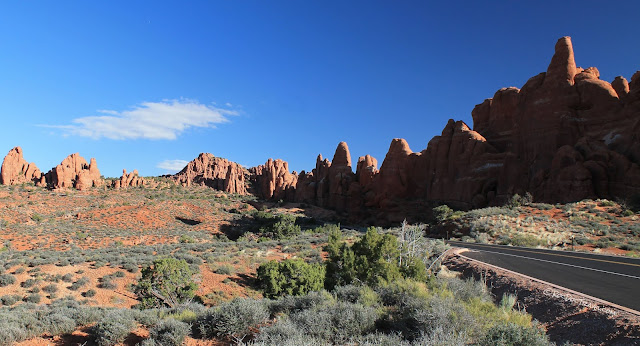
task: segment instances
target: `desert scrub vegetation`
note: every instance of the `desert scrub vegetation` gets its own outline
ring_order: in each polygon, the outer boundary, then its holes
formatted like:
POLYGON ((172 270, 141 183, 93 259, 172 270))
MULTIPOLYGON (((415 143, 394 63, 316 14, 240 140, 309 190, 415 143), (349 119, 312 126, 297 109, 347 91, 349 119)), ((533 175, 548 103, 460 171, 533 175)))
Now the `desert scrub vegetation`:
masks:
POLYGON ((435 237, 446 237, 482 243, 496 243, 506 245, 533 247, 544 247, 560 249, 595 250, 615 248, 627 251, 632 255, 638 253, 634 245, 640 241, 640 223, 637 215, 623 203, 606 200, 588 200, 560 205, 531 202, 528 198, 514 196, 505 207, 490 207, 463 212, 453 210, 446 206, 440 206, 433 209, 434 221, 430 229, 430 234, 435 237))
POLYGON ((259 236, 271 239, 283 239, 298 235, 301 233, 301 228, 299 224, 297 224, 297 216, 290 214, 275 214, 265 211, 256 211, 250 215, 252 218, 254 223, 258 229, 259 236))
POLYGON ((350 245, 343 241, 339 230, 332 229, 326 249, 329 255, 326 261, 325 289, 309 291, 310 275, 315 283, 321 277, 315 268, 299 259, 265 263, 258 270, 258 281, 268 298, 261 301, 242 300, 234 301, 199 319, 197 323, 202 338, 216 337, 239 343, 251 338, 254 345, 288 344, 328 345, 335 344, 428 344, 461 345, 489 340, 499 340, 501 330, 512 330, 505 340, 525 340, 534 345, 547 345, 548 339, 525 312, 514 309, 515 296, 508 296, 499 304, 495 304, 485 285, 480 282, 438 278, 431 264, 447 247, 441 242, 424 238, 424 227, 404 225, 398 230, 384 231, 372 228, 350 245), (219 314, 236 309, 232 317, 227 315, 223 324, 233 326, 237 329, 218 329, 219 314), (286 290, 277 291, 278 285, 288 285, 286 290))
POLYGON ((166 309, 150 309, 146 310, 106 308, 85 306, 80 302, 71 298, 56 299, 49 305, 23 304, 11 307, 6 304, 0 308, 0 345, 9 345, 46 334, 54 336, 70 334, 78 328, 85 326, 92 326, 88 329, 89 337, 86 343, 101 345, 113 345, 123 341, 135 329, 140 326, 149 329, 150 337, 144 345, 179 345, 191 331, 188 323, 176 320, 181 316, 185 316, 188 310, 195 320, 196 313, 205 311, 204 306, 185 306, 182 310, 166 309))
POLYGON ((325 266, 321 264, 310 264, 300 259, 277 261, 273 260, 261 265, 257 270, 257 284, 263 291, 264 297, 271 298, 283 295, 302 295, 312 291, 320 291, 324 286, 325 266))
POLYGON ((409 279, 401 279, 372 288, 366 285, 337 286, 331 291, 322 290, 297 296, 283 296, 277 299, 237 299, 209 309, 198 315, 194 325, 195 336, 199 338, 223 340, 234 343, 247 343, 252 345, 296 344, 307 345, 380 344, 421 345, 427 344, 460 345, 506 340, 518 345, 523 340, 532 345, 548 345, 548 339, 527 314, 507 304, 495 305, 485 286, 480 282, 437 278, 427 284, 409 279))
POLYGON ((144 308, 161 307, 165 306, 173 308, 190 303, 194 297, 197 286, 192 277, 196 274, 185 260, 180 260, 173 258, 163 258, 154 261, 152 265, 147 267, 142 270, 142 276, 135 287, 134 291, 141 301, 140 306, 144 308))
POLYGON ((177 346, 182 345, 185 339, 191 332, 191 325, 187 323, 176 320, 172 318, 169 318, 160 322, 150 329, 150 337, 142 342, 142 346, 177 346))
POLYGON ((0 274, 0 287, 3 287, 14 284, 16 282, 16 278, 13 275, 9 274, 0 274))
POLYGON ((418 280, 426 280, 429 274, 428 268, 447 247, 441 241, 424 239, 424 229, 418 226, 409 226, 403 223, 399 236, 389 233, 381 233, 377 228, 369 228, 364 236, 349 246, 342 238, 342 233, 338 230, 334 230, 329 236, 329 240, 325 249, 329 255, 326 264, 326 275, 325 286, 330 289, 336 286, 359 282, 374 286, 390 282, 400 278, 410 278, 418 280), (440 251, 433 251, 439 248, 440 251))

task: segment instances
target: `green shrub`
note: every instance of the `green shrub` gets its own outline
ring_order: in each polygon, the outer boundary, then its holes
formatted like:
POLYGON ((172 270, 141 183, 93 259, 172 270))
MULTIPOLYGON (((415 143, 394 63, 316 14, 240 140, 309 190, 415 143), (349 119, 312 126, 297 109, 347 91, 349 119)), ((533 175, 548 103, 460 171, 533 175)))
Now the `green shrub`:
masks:
POLYGON ((426 279, 426 272, 425 263, 421 260, 404 252, 404 247, 399 244, 397 238, 390 234, 381 234, 374 228, 370 228, 362 238, 349 247, 341 238, 341 232, 335 231, 329 235, 329 242, 325 249, 328 253, 328 259, 326 263, 326 272, 325 287, 331 289, 336 286, 350 284, 354 282, 361 282, 373 287, 397 280, 402 277, 414 278, 422 280, 426 279), (401 248, 403 252, 401 257, 401 248))
POLYGON ((545 346, 549 344, 547 336, 540 330, 533 327, 525 327, 510 323, 508 324, 500 324, 490 328, 478 344, 484 346, 495 346, 493 345, 504 346, 510 345, 519 346, 545 346))
POLYGON ((70 290, 74 290, 74 291, 78 290, 82 287, 86 286, 90 281, 89 277, 83 276, 75 282, 69 287, 70 290))
POLYGON ((123 269, 127 270, 129 272, 134 273, 138 272, 139 268, 137 264, 133 263, 128 263, 128 262, 122 265, 123 269))
POLYGON ((290 260, 284 260, 280 262, 272 261, 262 264, 257 270, 257 283, 262 289, 265 297, 270 298, 285 295, 304 295, 311 291, 319 291, 324 287, 325 267, 320 264, 309 264, 300 259, 292 259, 290 260))
POLYGON ((607 248, 612 246, 612 244, 609 240, 602 238, 596 241, 594 245, 597 248, 607 248))
POLYGON ((450 217, 453 213, 453 211, 449 206, 445 205, 440 205, 440 206, 433 208, 432 211, 434 218, 438 223, 442 223, 449 219, 450 217))
POLYGON ((378 293, 373 290, 369 287, 364 285, 362 286, 348 285, 346 286, 338 286, 334 288, 333 293, 338 300, 351 303, 359 303, 365 306, 377 306, 380 299, 378 293))
POLYGON ((77 326, 75 320, 68 316, 66 316, 62 313, 51 313, 44 317, 43 322, 47 331, 52 335, 58 335, 71 334, 75 330, 77 326))
POLYGON ((431 295, 425 283, 407 279, 399 279, 387 285, 377 288, 377 292, 379 295, 381 303, 385 306, 397 306, 405 304, 408 301, 416 300, 423 301, 427 301, 431 295))
POLYGON ((196 243, 196 240, 193 238, 189 236, 185 235, 181 235, 179 239, 179 242, 184 244, 191 243, 196 243))
POLYGON ((356 304, 344 302, 337 302, 333 304, 318 306, 312 309, 304 310, 290 315, 291 321, 305 334, 324 340, 329 340, 335 344, 343 344, 351 338, 363 335, 374 330, 377 315, 374 309, 365 307, 360 304, 356 304))
POLYGON ((543 240, 536 237, 532 235, 528 235, 518 234, 510 238, 510 244, 515 246, 530 247, 544 246, 548 244, 543 240))
POLYGON ((486 285, 480 281, 477 281, 470 278, 465 280, 460 279, 456 278, 446 280, 446 288, 451 291, 456 299, 467 302, 475 298, 478 298, 484 301, 490 301, 491 299, 489 291, 486 285))
POLYGON ((23 300, 26 302, 33 303, 39 303, 41 300, 41 295, 37 293, 33 293, 26 296, 25 296, 23 300))
MULTIPOLYGON (((464 333, 458 333, 451 330, 447 330, 441 326, 437 326, 427 334, 425 334, 421 337, 414 341, 414 345, 431 345, 454 346, 463 346, 468 344, 467 337, 464 333)), ((390 343, 387 345, 395 345, 390 343)))
POLYGON ((621 244, 619 247, 620 249, 628 251, 640 251, 640 245, 625 244, 621 244))
POLYGON ((15 283, 16 281, 15 277, 13 275, 9 274, 0 274, 0 287, 4 287, 15 283))
POLYGON ((88 290, 82 294, 84 297, 89 298, 94 297, 96 294, 97 293, 96 290, 92 289, 90 289, 88 290))
POLYGON ((54 293, 58 291, 58 286, 54 284, 50 284, 43 287, 42 290, 47 293, 54 293))
POLYGON ((5 295, 1 297, 0 296, 0 300, 4 306, 11 306, 15 304, 22 299, 21 298, 19 295, 12 294, 14 295, 5 295))
POLYGON ((31 215, 31 219, 36 222, 39 223, 45 218, 42 215, 35 213, 31 215))
POLYGON ((153 340, 156 345, 169 346, 177 346, 182 345, 185 339, 190 334, 190 326, 186 323, 178 321, 172 318, 170 318, 162 321, 150 329, 150 340, 153 340))
POLYGON ((111 346, 118 343, 122 343, 130 332, 135 328, 136 324, 131 314, 124 310, 116 310, 103 317, 93 328, 92 332, 96 339, 96 344, 102 346, 111 346))
POLYGON ((287 314, 294 312, 306 310, 318 306, 331 303, 333 302, 333 298, 330 294, 323 290, 318 292, 311 292, 308 294, 300 296, 288 296, 280 297, 278 300, 270 302, 269 307, 272 315, 283 313, 287 314))
POLYGON ((225 275, 230 275, 234 272, 234 268, 232 266, 228 265, 220 265, 222 266, 218 266, 214 271, 216 274, 225 275))
POLYGON ((306 334, 301 331, 300 328, 288 319, 284 318, 271 325, 261 328, 259 333, 251 344, 253 346, 269 346, 273 345, 288 346, 328 346, 332 344, 329 342, 306 334))
POLYGON ((578 236, 574 238, 575 243, 579 245, 584 245, 589 243, 592 241, 588 238, 583 236, 578 236))
POLYGON ((117 288, 117 284, 110 280, 109 279, 101 278, 100 281, 100 288, 106 289, 113 290, 117 288))
POLYGON ((283 239, 298 235, 301 233, 301 227, 296 224, 296 216, 289 214, 283 214, 275 216, 267 213, 262 217, 259 211, 258 216, 259 222, 266 225, 260 228, 260 233, 267 237, 275 239, 283 239))
POLYGON ((522 206, 531 204, 533 200, 533 196, 528 192, 526 192, 525 195, 521 196, 518 194, 514 194, 506 205, 509 208, 516 208, 522 206))
POLYGON ((21 283, 21 286, 24 288, 28 288, 32 287, 36 284, 37 280, 35 279, 30 278, 21 283))
POLYGON ((250 299, 234 299, 215 308, 210 309, 196 321, 196 326, 203 337, 208 338, 228 338, 240 344, 248 335, 252 334, 252 329, 266 322, 269 317, 269 313, 263 301, 250 299))
POLYGON ((610 207, 615 206, 615 202, 604 199, 599 201, 599 205, 605 207, 610 207))
POLYGON ((174 258, 156 259, 152 265, 147 267, 142 270, 142 276, 138 284, 134 287, 134 291, 141 301, 141 308, 165 307, 164 306, 173 308, 183 304, 191 302, 194 297, 197 286, 193 279, 194 273, 188 263, 184 260, 178 260, 174 258))

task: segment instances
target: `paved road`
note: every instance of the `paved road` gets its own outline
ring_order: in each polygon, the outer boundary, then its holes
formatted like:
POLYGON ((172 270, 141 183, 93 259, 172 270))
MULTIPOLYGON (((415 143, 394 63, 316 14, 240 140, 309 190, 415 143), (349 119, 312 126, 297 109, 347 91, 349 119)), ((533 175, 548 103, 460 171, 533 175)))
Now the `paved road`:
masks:
POLYGON ((640 312, 640 259, 564 251, 559 251, 519 247, 481 244, 448 241, 453 246, 467 248, 472 250, 463 252, 462 255, 536 278, 592 296, 635 310, 640 312))

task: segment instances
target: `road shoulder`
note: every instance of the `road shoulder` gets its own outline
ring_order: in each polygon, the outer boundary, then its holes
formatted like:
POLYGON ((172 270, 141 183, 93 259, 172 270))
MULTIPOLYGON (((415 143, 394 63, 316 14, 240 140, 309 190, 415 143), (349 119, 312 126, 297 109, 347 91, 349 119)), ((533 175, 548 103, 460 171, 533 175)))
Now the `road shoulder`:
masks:
POLYGON ((594 300, 575 292, 552 285, 463 256, 459 251, 452 251, 443 263, 449 270, 460 272, 463 278, 472 277, 486 281, 487 285, 498 300, 506 293, 516 294, 519 308, 523 308, 542 324, 546 328, 551 340, 560 343, 567 341, 574 344, 599 344, 632 345, 640 344, 640 317, 623 309, 594 300))

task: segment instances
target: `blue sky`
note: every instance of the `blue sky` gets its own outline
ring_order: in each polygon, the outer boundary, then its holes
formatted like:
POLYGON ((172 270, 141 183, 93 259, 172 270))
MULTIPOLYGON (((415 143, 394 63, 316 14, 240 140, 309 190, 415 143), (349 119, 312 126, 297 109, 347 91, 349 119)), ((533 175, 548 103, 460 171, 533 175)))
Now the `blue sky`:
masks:
POLYGON ((381 164, 392 138, 406 138, 414 152, 424 149, 432 136, 440 134, 449 118, 460 119, 472 126, 471 109, 502 87, 523 85, 529 77, 546 70, 558 37, 572 36, 578 67, 598 66, 602 79, 610 81, 619 74, 629 79, 640 66, 640 28, 634 20, 640 10, 640 2, 630 1, 611 5, 593 1, 539 1, 532 5, 511 1, 480 2, 370 1, 13 1, 0 3, 0 113, 2 121, 0 156, 15 146, 23 146, 25 158, 45 172, 76 151, 87 159, 95 157, 104 176, 119 176, 122 169, 137 169, 145 176, 165 174, 176 160, 190 161, 203 151, 232 160, 249 167, 264 163, 269 157, 287 160, 292 170, 311 170, 319 153, 331 158, 339 141, 348 142, 353 160, 371 153, 381 164))

